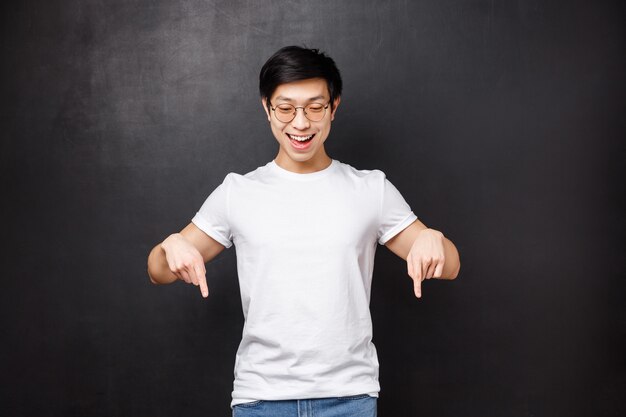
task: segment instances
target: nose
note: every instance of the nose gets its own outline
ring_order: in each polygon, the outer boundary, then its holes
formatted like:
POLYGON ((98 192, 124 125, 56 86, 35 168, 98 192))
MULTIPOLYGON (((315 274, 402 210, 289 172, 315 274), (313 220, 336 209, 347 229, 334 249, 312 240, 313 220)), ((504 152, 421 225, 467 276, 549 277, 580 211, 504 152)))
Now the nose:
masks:
POLYGON ((309 128, 310 126, 310 121, 306 117, 304 112, 304 108, 299 107, 297 108, 296 109, 296 114, 294 118, 291 123, 293 127, 299 130, 304 130, 309 128), (303 111, 298 111, 301 110, 303 111))

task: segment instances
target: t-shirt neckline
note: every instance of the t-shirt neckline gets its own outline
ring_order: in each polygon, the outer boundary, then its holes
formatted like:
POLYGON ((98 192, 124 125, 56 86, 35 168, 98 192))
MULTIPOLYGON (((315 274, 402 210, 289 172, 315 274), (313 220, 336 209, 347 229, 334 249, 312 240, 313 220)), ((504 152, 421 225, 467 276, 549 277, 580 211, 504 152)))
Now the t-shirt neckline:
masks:
POLYGON ((332 172, 336 166, 338 162, 334 159, 331 158, 331 163, 325 168, 321 170, 309 173, 299 173, 293 172, 281 167, 273 160, 268 163, 271 170, 277 175, 281 177, 296 180, 301 180, 305 181, 309 180, 322 178, 332 172))

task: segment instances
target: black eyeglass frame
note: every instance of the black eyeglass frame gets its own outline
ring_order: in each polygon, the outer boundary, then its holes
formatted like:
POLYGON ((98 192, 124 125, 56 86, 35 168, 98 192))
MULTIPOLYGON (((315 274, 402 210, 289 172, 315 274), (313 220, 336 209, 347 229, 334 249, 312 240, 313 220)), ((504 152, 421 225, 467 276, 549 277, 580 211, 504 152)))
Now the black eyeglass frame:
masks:
POLYGON ((294 106, 288 103, 282 103, 279 105, 288 105, 294 108, 293 116, 290 120, 286 121, 280 120, 276 114, 276 107, 272 107, 272 103, 268 101, 269 108, 273 111, 277 120, 283 123, 289 123, 294 120, 297 114, 297 109, 301 108, 306 118, 310 121, 314 122, 318 122, 322 120, 325 116, 326 111, 330 104, 330 100, 326 105, 323 106, 324 112, 323 116, 318 120, 313 120, 309 118, 306 111, 306 107, 316 104, 321 104, 319 103, 311 103, 306 106, 294 106))

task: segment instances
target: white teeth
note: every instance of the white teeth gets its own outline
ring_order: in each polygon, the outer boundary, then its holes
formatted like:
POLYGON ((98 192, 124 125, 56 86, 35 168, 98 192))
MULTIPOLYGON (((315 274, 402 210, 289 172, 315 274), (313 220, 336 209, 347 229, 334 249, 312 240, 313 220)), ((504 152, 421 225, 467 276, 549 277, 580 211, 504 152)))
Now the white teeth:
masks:
POLYGON ((292 139, 299 141, 305 141, 311 138, 312 138, 313 135, 303 136, 297 136, 290 134, 287 135, 292 139))

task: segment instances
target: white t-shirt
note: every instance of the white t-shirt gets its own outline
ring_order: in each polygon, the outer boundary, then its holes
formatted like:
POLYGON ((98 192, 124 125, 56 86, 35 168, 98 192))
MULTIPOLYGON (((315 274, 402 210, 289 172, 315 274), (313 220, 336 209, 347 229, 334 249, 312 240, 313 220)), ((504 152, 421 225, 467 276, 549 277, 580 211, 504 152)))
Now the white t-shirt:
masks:
POLYGON ((286 170, 272 161, 244 175, 229 173, 221 184, 212 192, 192 219, 194 224, 225 247, 235 246, 243 312, 245 320, 241 342, 235 359, 233 399, 231 405, 252 401, 334 397, 367 393, 377 397, 379 390, 377 353, 372 341, 372 326, 369 308, 371 283, 377 242, 382 245, 417 219, 406 201, 380 170, 358 170, 334 159, 327 168, 313 173, 299 174, 286 170))

